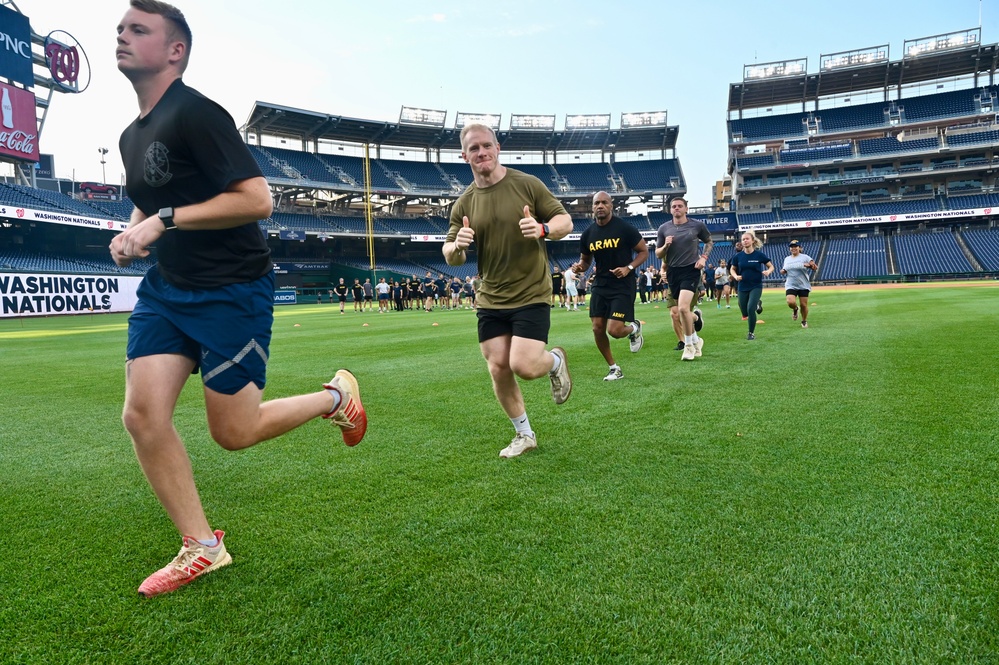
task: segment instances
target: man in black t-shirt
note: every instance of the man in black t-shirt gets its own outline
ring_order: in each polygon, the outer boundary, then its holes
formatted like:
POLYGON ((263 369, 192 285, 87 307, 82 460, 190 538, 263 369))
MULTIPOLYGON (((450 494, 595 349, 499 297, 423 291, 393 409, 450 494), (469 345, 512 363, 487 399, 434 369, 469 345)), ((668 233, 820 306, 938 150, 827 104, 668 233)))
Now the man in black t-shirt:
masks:
POLYGON ((163 2, 133 0, 117 29, 116 64, 136 90, 140 114, 121 135, 120 146, 130 196, 135 205, 128 228, 111 241, 110 254, 119 267, 150 255, 150 246, 156 245, 158 264, 147 272, 138 289, 136 305, 129 320, 123 420, 146 478, 182 537, 182 547, 175 560, 143 581, 138 592, 146 597, 169 592, 231 562, 221 531, 212 529, 204 513, 186 450, 173 424, 174 407, 188 376, 201 369, 210 435, 224 448, 235 451, 281 435, 315 417, 326 416, 342 430, 345 443, 355 445, 365 434, 367 420, 354 376, 342 369, 318 392, 262 403, 273 318, 274 279, 270 255, 258 224, 273 212, 269 186, 226 110, 182 82, 191 46, 191 31, 181 11, 163 2))
POLYGON ((354 311, 361 314, 363 307, 363 287, 359 280, 360 279, 355 279, 352 288, 352 296, 354 303, 354 311))
POLYGON ((557 264, 553 266, 551 273, 552 285, 551 308, 555 307, 556 301, 558 301, 560 307, 564 306, 564 299, 565 301, 563 290, 564 277, 559 266, 557 264))
POLYGON ((338 299, 340 310, 340 314, 345 314, 345 305, 349 291, 348 287, 345 283, 343 278, 339 278, 338 284, 334 287, 334 291, 338 299))
POLYGON ((441 309, 450 309, 449 302, 449 284, 443 273, 439 273, 438 278, 434 282, 434 297, 441 309))
POLYGON ((638 352, 643 346, 642 324, 634 316, 636 290, 635 269, 645 262, 649 254, 645 241, 637 229, 613 214, 613 201, 607 192, 599 192, 594 195, 592 204, 595 222, 582 232, 580 242, 580 261, 572 267, 577 274, 583 274, 595 262, 594 280, 589 309, 593 332, 597 347, 609 365, 609 371, 604 381, 623 379, 623 372, 613 357, 607 334, 617 339, 629 336, 631 352, 638 352))
POLYGON ((422 283, 423 289, 423 298, 425 299, 424 308, 427 312, 432 311, 434 303, 436 291, 435 281, 432 275, 432 272, 428 271, 422 283))

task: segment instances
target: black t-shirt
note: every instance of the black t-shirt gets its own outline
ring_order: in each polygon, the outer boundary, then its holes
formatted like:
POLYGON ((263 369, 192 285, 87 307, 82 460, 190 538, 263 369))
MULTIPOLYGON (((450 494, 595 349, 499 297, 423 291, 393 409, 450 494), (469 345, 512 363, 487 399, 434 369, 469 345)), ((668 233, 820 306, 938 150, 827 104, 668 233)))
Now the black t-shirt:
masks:
POLYGON ((345 299, 348 293, 348 288, 346 284, 339 284, 333 288, 338 298, 345 299))
POLYGON ((352 295, 355 300, 361 300, 363 297, 363 286, 360 284, 354 284, 352 287, 352 295))
MULTIPOLYGON (((119 147, 125 168, 128 195, 145 217, 155 214, 163 207, 179 207, 204 202, 223 192, 235 181, 262 176, 262 172, 240 136, 230 115, 220 106, 176 79, 150 113, 129 125, 120 136, 119 147)), ((263 233, 256 222, 229 229, 192 231, 168 230, 156 243, 158 268, 165 281, 186 289, 202 289, 252 281, 270 272, 273 267, 263 233)))
POLYGON ((594 288, 603 291, 622 292, 635 291, 636 283, 634 277, 630 276, 619 280, 610 270, 629 265, 634 257, 634 249, 642 240, 641 234, 636 227, 613 215, 606 225, 601 226, 594 222, 580 236, 580 254, 594 257, 594 288))
POLYGON ((559 271, 554 271, 551 273, 552 285, 553 285, 552 292, 554 294, 559 294, 563 289, 563 283, 564 279, 563 274, 559 271))

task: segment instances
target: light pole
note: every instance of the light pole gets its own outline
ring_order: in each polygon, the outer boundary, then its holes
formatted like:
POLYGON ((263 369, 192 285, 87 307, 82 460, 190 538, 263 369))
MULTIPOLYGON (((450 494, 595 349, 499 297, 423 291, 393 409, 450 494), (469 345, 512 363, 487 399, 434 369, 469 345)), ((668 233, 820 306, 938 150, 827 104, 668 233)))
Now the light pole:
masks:
POLYGON ((101 156, 102 174, 102 184, 106 184, 106 170, 105 166, 106 162, 105 157, 108 153, 110 151, 106 148, 100 147, 98 150, 101 156))

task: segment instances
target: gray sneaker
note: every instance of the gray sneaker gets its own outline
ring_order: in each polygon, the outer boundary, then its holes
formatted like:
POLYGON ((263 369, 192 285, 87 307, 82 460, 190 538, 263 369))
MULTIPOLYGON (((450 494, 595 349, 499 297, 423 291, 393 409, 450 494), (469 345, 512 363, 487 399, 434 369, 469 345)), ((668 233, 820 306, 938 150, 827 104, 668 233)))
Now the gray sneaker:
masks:
POLYGON ((618 367, 609 369, 608 375, 604 377, 603 381, 614 381, 618 380, 623 379, 623 371, 618 367))
POLYGON ((567 363, 566 352, 560 347, 554 347, 551 351, 551 353, 558 356, 561 362, 557 371, 548 373, 550 380, 553 399, 556 404, 561 404, 567 401, 571 393, 572 383, 567 363))
POLYGON ((518 433, 507 447, 500 451, 499 456, 503 458, 511 458, 516 457, 524 453, 537 448, 537 444, 535 436, 518 433))
POLYGON ((636 320, 634 323, 638 328, 638 330, 629 334, 628 338, 629 338, 630 351, 633 353, 637 353, 643 347, 644 341, 641 322, 636 320))

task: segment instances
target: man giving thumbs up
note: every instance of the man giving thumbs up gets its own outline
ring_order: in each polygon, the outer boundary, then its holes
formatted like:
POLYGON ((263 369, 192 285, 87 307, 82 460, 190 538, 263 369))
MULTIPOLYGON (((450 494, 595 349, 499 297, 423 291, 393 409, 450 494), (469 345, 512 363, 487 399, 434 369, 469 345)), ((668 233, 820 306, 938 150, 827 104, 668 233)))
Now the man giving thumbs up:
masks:
POLYGON ((478 293, 478 335, 481 351, 490 371, 495 395, 514 426, 516 435, 510 444, 499 453, 502 458, 516 457, 537 447, 536 436, 530 425, 517 377, 527 381, 549 375, 554 402, 561 405, 570 397, 571 383, 565 352, 560 346, 546 351, 550 326, 549 299, 552 287, 544 239, 560 240, 572 230, 572 220, 563 207, 539 179, 499 164, 498 157, 500 149, 493 129, 481 124, 465 125, 461 133, 462 157, 471 167, 474 181, 452 207, 449 232, 442 251, 449 265, 463 265, 471 248, 476 252, 481 283, 478 293))

